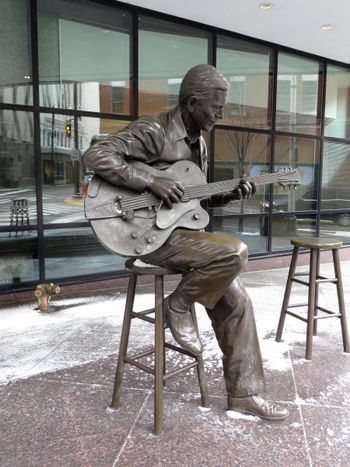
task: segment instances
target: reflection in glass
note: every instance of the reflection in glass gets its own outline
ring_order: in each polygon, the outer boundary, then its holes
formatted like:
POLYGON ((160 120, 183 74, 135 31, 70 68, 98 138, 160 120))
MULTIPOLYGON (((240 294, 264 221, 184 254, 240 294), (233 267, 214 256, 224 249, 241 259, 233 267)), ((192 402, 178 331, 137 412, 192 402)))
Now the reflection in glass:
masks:
POLYGON ((7 226, 17 227, 21 230, 25 226, 36 224, 36 203, 35 180, 34 155, 33 136, 34 138, 33 121, 33 117, 31 113, 21 111, 0 109, 0 225, 7 226))
POLYGON ((214 217, 213 224, 213 231, 216 233, 232 237, 238 238, 245 243, 248 247, 250 254, 259 253, 263 253, 267 251, 267 238, 260 234, 260 221, 259 217, 251 216, 243 218, 224 216, 214 217))
POLYGON ((327 136, 342 138, 350 138, 350 96, 349 92, 350 86, 350 70, 344 68, 332 66, 327 66, 326 106, 325 109, 325 125, 324 134, 327 136))
POLYGON ((276 129, 284 131, 308 134, 319 134, 320 126, 318 103, 319 75, 319 63, 315 61, 279 52, 278 59, 277 94, 276 111, 276 129))
POLYGON ((28 9, 29 2, 26 0, 9 0, 1 3, 0 26, 1 35, 0 60, 0 102, 14 104, 32 105, 32 97, 32 73, 31 69, 29 12, 28 9))
POLYGON ((40 100, 40 106, 93 111, 107 113, 130 114, 130 45, 131 15, 118 9, 100 5, 88 1, 80 0, 76 1, 66 0, 38 0, 38 7, 40 100))
POLYGON ((225 112, 223 123, 246 127, 267 128, 271 127, 271 118, 268 110, 269 94, 269 66, 271 50, 266 47, 260 46, 247 42, 219 35, 217 45, 217 67, 229 81, 230 87, 228 102, 225 112))
POLYGON ((321 199, 321 210, 332 209, 348 209, 350 213, 350 187, 349 183, 350 177, 350 144, 333 143, 325 141, 324 146, 322 174, 321 199))
MULTIPOLYGON (((260 176, 269 172, 270 160, 270 136, 252 131, 243 132, 232 130, 221 130, 217 128, 215 131, 215 156, 213 180, 215 181, 226 180, 234 178, 240 178, 244 176, 260 176)), ((216 213, 229 211, 231 213, 257 213, 261 211, 261 205, 266 201, 269 194, 269 185, 261 185, 257 187, 257 192, 250 200, 236 201, 224 208, 217 208, 216 213)))
POLYGON ((295 183, 291 180, 291 184, 286 186, 275 184, 273 188, 273 210, 278 212, 283 211, 300 211, 313 210, 317 209, 317 188, 319 168, 319 142, 310 138, 286 137, 276 136, 275 143, 275 170, 281 170, 290 168, 297 169, 295 183))
POLYGON ((57 114, 47 114, 41 113, 41 149, 43 184, 43 211, 45 223, 64 223, 85 221, 83 205, 89 181, 92 175, 88 168, 83 165, 82 156, 85 150, 89 147, 92 140, 114 131, 121 127, 126 126, 128 122, 116 120, 110 120, 95 118, 69 116, 57 114))
POLYGON ((160 20, 142 15, 139 19, 140 29, 139 34, 139 114, 144 115, 151 114, 172 107, 178 103, 178 97, 181 81, 187 71, 197 64, 207 63, 208 57, 208 33, 199 29, 189 27, 182 25, 180 29, 178 24, 160 20))
POLYGON ((335 214, 322 214, 320 218, 320 236, 333 237, 348 242, 350 241, 350 212, 339 212, 335 214))
POLYGON ((316 235, 316 220, 315 216, 309 215, 303 215, 297 216, 287 214, 289 215, 280 215, 272 217, 272 250, 275 251, 287 249, 291 249, 290 239, 294 237, 307 237, 316 235))
POLYGON ((85 228, 45 230, 45 261, 46 279, 52 279, 66 277, 81 276, 85 275, 111 272, 123 269, 125 259, 110 253, 98 243, 90 227, 85 228))
POLYGON ((36 233, 32 232, 26 232, 25 234, 16 236, 5 233, 0 233, 0 255, 1 259, 0 264, 0 290, 2 286, 7 286, 10 284, 17 285, 23 282, 33 281, 38 280, 39 276, 38 268, 37 245, 37 240, 36 233))

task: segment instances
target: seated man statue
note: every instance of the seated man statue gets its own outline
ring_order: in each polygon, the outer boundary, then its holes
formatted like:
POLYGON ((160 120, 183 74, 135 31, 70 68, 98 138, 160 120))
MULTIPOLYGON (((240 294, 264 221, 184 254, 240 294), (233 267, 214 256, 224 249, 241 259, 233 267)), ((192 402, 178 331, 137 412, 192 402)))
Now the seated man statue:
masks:
MULTIPOLYGON (((223 354, 223 367, 228 397, 228 409, 254 415, 266 420, 284 420, 289 414, 287 409, 265 400, 261 395, 265 390, 264 375, 252 304, 238 276, 248 259, 247 246, 239 240, 209 232, 177 228, 155 252, 139 256, 143 262, 178 271, 183 277, 174 291, 165 299, 166 317, 174 339, 184 348, 195 354, 202 353, 202 345, 189 311, 192 304, 198 302, 204 306, 211 320, 218 342, 223 354)), ((88 149, 84 156, 86 166, 111 183, 132 189, 139 193, 148 190, 160 198, 170 210, 174 203, 180 203, 184 192, 183 181, 166 177, 162 172, 148 171, 148 167, 163 169, 180 160, 189 160, 197 164, 205 175, 207 170, 207 150, 200 130, 210 131, 218 119, 222 119, 229 86, 228 81, 211 65, 197 65, 187 72, 180 87, 179 102, 176 107, 153 116, 142 117, 120 130, 103 138, 88 149), (133 160, 143 161, 142 167, 130 165, 133 160)), ((243 180, 239 186, 230 192, 210 198, 211 206, 221 206, 238 199, 249 198, 255 193, 255 185, 243 180)))

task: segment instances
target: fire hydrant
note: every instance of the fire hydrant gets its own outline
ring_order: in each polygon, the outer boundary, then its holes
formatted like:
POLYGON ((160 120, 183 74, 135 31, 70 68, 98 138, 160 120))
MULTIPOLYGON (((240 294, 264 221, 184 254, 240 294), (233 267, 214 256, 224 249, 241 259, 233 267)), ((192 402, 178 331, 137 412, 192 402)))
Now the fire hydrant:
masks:
POLYGON ((38 306, 40 311, 47 311, 49 306, 50 298, 51 300, 51 295, 55 295, 59 293, 61 288, 57 285, 53 283, 48 283, 50 284, 38 284, 34 292, 34 296, 38 298, 38 306))

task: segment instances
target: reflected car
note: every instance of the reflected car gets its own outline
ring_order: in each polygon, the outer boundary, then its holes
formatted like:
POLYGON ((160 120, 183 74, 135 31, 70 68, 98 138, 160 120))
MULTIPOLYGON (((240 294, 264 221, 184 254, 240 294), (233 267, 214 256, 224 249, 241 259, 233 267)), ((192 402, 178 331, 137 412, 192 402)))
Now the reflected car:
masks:
MULTIPOLYGON (((338 212, 328 213, 330 212, 321 213, 322 219, 329 220, 341 226, 350 226, 350 190, 336 189, 322 189, 321 194, 321 210, 344 210, 348 208, 349 212, 338 212)), ((295 211, 302 211, 315 210, 317 205, 317 191, 314 189, 308 189, 300 196, 295 201, 295 211)), ((285 197, 284 200, 280 199, 273 202, 273 210, 283 212, 288 210, 288 201, 285 197)), ((269 209, 269 204, 265 202, 261 206, 262 212, 267 212, 269 209)))

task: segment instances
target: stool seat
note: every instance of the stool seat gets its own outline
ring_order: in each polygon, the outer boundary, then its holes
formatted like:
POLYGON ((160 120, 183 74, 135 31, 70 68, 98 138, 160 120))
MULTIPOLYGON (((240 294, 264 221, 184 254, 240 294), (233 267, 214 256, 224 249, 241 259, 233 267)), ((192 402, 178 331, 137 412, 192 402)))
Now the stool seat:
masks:
POLYGON ((342 241, 334 238, 320 237, 298 237, 291 239, 291 243, 294 247, 285 291, 278 326, 276 336, 276 342, 281 341, 285 319, 287 314, 307 323, 306 349, 305 358, 310 360, 312 355, 312 340, 313 336, 317 335, 317 323, 319 319, 332 318, 336 318, 340 319, 342 334, 344 352, 350 352, 349 340, 346 319, 345 307, 339 256, 339 249, 343 245, 342 241), (336 287, 339 311, 336 312, 324 307, 320 306, 318 302, 319 286, 324 283, 333 283, 336 287), (331 250, 333 259, 334 273, 335 277, 326 277, 320 274, 320 254, 321 250, 331 250), (297 283, 308 287, 308 301, 305 303, 291 304, 289 302, 293 283, 297 283), (310 249, 310 259, 309 272, 296 272, 297 261, 300 248, 306 248, 310 249), (299 307, 307 307, 307 313, 306 317, 291 310, 299 307), (299 279, 299 276, 308 276, 308 280, 299 279))
POLYGON ((320 237, 297 237, 291 239, 291 244, 298 247, 305 248, 329 249, 340 248, 343 246, 343 241, 334 238, 320 237))
POLYGON ((176 275, 180 273, 174 270, 166 269, 159 266, 156 266, 152 264, 145 263, 138 259, 129 258, 125 263, 125 269, 129 272, 133 272, 139 275, 152 275, 157 276, 176 275))
MULTIPOLYGON (((196 355, 172 343, 165 341, 165 330, 168 326, 165 320, 163 307, 164 297, 164 277, 168 275, 179 275, 178 271, 170 270, 150 264, 144 263, 138 259, 128 259, 125 264, 126 269, 130 272, 119 352, 111 408, 119 407, 125 364, 130 364, 141 370, 151 374, 154 378, 154 434, 160 434, 163 429, 163 388, 168 378, 175 376, 196 367, 197 372, 202 404, 205 408, 208 404, 208 393, 202 355, 196 355), (128 344, 131 325, 131 321, 136 318, 145 321, 154 325, 154 343, 152 347, 132 355, 128 355, 128 344), (151 274, 154 278, 154 308, 140 311, 134 311, 134 302, 138 277, 151 274), (184 363, 171 371, 166 370, 166 349, 191 357, 192 361, 184 363), (154 354, 153 365, 142 359, 154 354)), ((198 327, 194 305, 190 310, 194 325, 198 327)))

